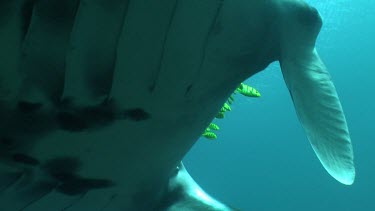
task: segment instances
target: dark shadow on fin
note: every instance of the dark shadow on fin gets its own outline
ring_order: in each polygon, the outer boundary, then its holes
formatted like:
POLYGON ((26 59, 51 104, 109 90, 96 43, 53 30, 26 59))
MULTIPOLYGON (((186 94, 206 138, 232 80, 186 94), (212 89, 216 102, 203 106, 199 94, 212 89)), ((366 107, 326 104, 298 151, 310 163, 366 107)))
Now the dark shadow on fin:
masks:
POLYGON ((140 108, 134 108, 132 109, 128 109, 124 111, 124 115, 125 119, 128 119, 132 121, 143 121, 151 118, 151 114, 145 111, 144 109, 140 108))

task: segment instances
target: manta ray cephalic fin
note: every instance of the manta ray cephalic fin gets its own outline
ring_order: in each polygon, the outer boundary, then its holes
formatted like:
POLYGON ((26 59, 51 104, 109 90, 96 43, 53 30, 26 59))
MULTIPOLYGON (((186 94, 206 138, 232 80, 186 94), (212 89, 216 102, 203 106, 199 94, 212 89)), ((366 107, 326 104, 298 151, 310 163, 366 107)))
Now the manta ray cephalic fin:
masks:
POLYGON ((350 185, 354 182, 355 174, 353 159, 353 151, 346 121, 336 90, 328 72, 315 49, 311 52, 306 54, 301 54, 297 59, 282 61, 282 70, 284 78, 293 100, 296 112, 301 123, 314 150, 322 164, 329 174, 343 184, 350 185))
POLYGON ((353 151, 345 116, 335 88, 330 76, 318 54, 315 48, 316 40, 322 25, 322 20, 317 10, 301 1, 284 5, 284 11, 280 30, 281 34, 281 52, 280 63, 285 82, 291 95, 297 115, 317 156, 328 173, 337 180, 346 185, 351 185, 354 181, 355 175, 355 171, 353 159, 353 151))

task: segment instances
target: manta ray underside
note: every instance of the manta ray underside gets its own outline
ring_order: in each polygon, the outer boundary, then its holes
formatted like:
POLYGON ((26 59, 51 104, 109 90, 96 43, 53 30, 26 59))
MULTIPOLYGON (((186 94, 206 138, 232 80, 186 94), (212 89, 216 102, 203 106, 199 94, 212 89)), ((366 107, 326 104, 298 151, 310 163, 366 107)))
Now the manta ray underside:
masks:
POLYGON ((223 211, 233 209, 208 196, 193 180, 180 162, 236 87, 247 78, 264 69, 273 61, 279 61, 284 78, 293 100, 297 115, 317 156, 329 174, 345 185, 353 184, 355 174, 352 148, 346 121, 333 83, 315 48, 315 41, 321 26, 321 19, 316 10, 302 1, 292 0, 259 1, 255 0, 168 0, 162 1, 136 0, 0 0, 0 211, 35 211, 46 210, 89 211, 210 210, 223 211))

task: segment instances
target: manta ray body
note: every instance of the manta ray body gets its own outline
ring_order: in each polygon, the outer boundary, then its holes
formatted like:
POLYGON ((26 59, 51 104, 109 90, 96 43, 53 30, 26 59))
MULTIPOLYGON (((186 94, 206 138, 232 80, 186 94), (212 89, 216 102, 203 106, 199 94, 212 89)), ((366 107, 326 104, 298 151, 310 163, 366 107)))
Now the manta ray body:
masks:
POLYGON ((266 68, 272 61, 279 61, 284 78, 292 97, 297 114, 313 148, 328 173, 342 183, 349 185, 355 180, 352 147, 344 115, 335 88, 314 46, 322 21, 317 11, 302 1, 294 0, 271 0, 267 1, 249 0, 226 1, 222 0, 167 0, 163 1, 139 0, 18 0, 10 1, 0 0, 0 211, 27 210, 109 211, 140 210, 234 210, 204 193, 189 175, 180 162, 239 83, 266 68))

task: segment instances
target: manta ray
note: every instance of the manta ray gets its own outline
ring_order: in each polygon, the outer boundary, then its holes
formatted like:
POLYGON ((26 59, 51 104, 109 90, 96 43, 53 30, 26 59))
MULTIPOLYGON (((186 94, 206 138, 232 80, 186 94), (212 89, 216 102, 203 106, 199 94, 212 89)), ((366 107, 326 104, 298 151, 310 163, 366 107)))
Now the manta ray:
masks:
POLYGON ((161 1, 141 0, 0 0, 0 211, 34 211, 47 210, 88 211, 214 210, 218 211, 235 210, 205 193, 187 172, 181 161, 227 99, 240 83, 266 68, 271 62, 278 61, 298 117, 317 156, 328 173, 341 183, 348 185, 353 183, 355 175, 352 146, 343 110, 331 78, 314 46, 323 21, 316 9, 299 0, 167 0, 161 1))

